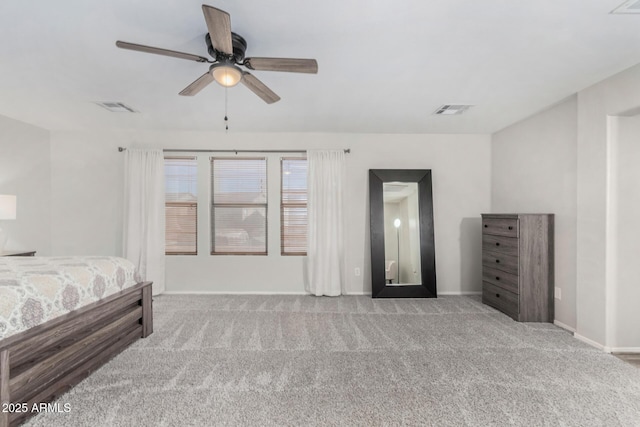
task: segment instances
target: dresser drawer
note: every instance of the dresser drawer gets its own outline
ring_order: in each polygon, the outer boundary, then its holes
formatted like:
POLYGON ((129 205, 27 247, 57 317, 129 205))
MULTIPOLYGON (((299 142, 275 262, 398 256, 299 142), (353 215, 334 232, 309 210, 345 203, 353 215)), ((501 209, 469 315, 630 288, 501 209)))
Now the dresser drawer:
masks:
POLYGON ((483 265, 510 273, 516 275, 518 274, 518 257, 513 255, 508 255, 503 253, 485 250, 482 254, 483 265))
POLYGON ((519 312, 519 308, 518 295, 495 286, 484 281, 483 286, 482 302, 495 308, 503 312, 516 320, 517 320, 519 312))
POLYGON ((514 256, 518 256, 518 239, 514 238, 507 237, 494 235, 483 234, 482 237, 483 247, 483 251, 490 251, 502 254, 514 256))
POLYGON ((519 290, 518 276, 513 274, 502 271, 483 264, 483 281, 488 282, 494 285, 517 294, 519 290))
POLYGON ((483 233, 487 234, 511 237, 518 237, 518 219, 506 218, 483 218, 482 225, 483 233))

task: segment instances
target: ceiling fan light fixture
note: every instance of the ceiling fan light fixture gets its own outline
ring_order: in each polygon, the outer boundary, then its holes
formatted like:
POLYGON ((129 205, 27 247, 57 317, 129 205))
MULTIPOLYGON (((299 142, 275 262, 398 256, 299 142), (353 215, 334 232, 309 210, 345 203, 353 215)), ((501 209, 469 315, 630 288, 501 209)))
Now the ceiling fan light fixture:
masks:
POLYGON ((215 64, 211 67, 210 71, 215 81, 219 84, 224 87, 232 87, 238 84, 242 78, 242 71, 237 67, 232 64, 215 64))

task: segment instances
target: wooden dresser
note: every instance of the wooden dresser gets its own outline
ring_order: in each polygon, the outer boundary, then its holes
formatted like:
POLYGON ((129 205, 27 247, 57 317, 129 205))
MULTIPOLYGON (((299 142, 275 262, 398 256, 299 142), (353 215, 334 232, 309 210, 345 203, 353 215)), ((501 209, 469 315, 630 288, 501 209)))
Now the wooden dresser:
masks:
POLYGON ((528 322, 554 322, 554 214, 482 214, 482 268, 483 284, 482 301, 508 315, 517 321, 528 322))

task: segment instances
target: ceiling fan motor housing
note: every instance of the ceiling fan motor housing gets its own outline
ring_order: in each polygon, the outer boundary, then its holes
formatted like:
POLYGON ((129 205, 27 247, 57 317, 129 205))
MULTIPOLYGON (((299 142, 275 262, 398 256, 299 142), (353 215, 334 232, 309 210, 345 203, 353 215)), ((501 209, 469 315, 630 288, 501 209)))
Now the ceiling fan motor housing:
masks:
MULTIPOLYGON (((233 54, 233 59, 235 63, 241 63, 244 59, 247 46, 246 40, 241 36, 231 31, 232 40, 233 54)), ((215 49, 212 44, 210 35, 208 32, 205 36, 205 38, 209 54, 216 60, 220 58, 228 57, 228 55, 215 49)))

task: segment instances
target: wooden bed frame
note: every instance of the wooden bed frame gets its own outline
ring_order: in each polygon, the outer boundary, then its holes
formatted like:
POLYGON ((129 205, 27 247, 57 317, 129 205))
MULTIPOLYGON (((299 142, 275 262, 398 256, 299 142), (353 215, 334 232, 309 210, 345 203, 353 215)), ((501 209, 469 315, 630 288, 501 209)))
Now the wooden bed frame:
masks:
POLYGON ((37 412, 32 410, 34 404, 48 403, 56 399, 138 339, 148 337, 153 331, 151 282, 142 282, 113 295, 0 341, 0 427, 6 427, 18 425, 37 412))

